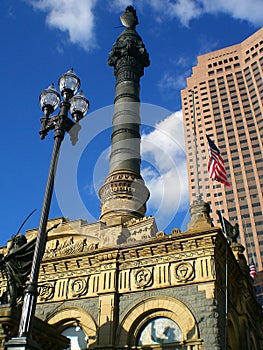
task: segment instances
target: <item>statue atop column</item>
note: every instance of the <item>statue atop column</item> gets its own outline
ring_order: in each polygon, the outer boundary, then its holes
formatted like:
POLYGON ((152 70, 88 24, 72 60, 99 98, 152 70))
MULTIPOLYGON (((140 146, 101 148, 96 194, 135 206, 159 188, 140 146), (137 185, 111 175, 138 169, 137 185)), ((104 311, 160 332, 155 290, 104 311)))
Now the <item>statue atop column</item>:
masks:
POLYGON ((138 25, 139 24, 138 19, 136 12, 136 10, 132 7, 134 6, 128 6, 125 11, 120 17, 121 23, 122 23, 124 27, 135 30, 136 25, 138 25))

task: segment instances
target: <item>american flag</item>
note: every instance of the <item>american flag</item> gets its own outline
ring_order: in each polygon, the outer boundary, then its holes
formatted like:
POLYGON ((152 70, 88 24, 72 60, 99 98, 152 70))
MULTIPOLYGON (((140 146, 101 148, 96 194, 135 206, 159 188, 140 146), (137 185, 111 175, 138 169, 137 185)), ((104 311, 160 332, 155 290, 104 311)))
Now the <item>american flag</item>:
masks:
POLYGON ((229 182, 227 181, 227 177, 223 159, 221 155, 219 150, 215 144, 210 138, 207 134, 206 134, 209 145, 209 158, 208 169, 210 178, 228 186, 231 186, 229 182))
POLYGON ((249 270, 250 276, 253 280, 254 279, 257 272, 256 273, 256 269, 255 264, 253 259, 252 257, 251 263, 249 265, 249 270))

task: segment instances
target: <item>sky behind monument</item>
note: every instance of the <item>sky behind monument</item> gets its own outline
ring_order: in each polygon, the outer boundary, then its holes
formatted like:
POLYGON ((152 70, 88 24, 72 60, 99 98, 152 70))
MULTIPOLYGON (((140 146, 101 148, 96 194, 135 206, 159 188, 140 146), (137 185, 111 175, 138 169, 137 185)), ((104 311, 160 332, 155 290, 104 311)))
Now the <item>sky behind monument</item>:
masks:
POLYGON ((107 65, 108 54, 122 29, 119 17, 128 5, 135 6, 139 20, 138 30, 150 55, 151 65, 145 69, 145 75, 141 78, 142 124, 142 174, 151 192, 147 214, 156 216, 159 229, 169 233, 173 227, 185 228, 188 220, 187 212, 189 208, 180 95, 180 90, 185 87, 187 77, 191 75, 191 67, 196 65, 198 55, 236 44, 247 38, 263 25, 263 0, 210 0, 150 0, 137 1, 67 0, 20 0, 3 0, 0 14, 1 44, 0 70, 2 81, 0 85, 2 126, 1 135, 1 200, 0 245, 5 245, 8 238, 15 234, 23 220, 33 209, 37 209, 21 231, 38 226, 53 141, 53 132, 42 142, 38 134, 42 114, 38 102, 39 93, 53 82, 57 84, 59 76, 73 67, 81 80, 84 93, 90 101, 90 111, 82 122, 82 128, 79 134, 79 145, 72 149, 67 136, 63 144, 50 217, 66 216, 72 219, 86 219, 90 222, 99 219, 100 205, 97 192, 108 172, 108 164, 115 81, 112 68, 107 65))

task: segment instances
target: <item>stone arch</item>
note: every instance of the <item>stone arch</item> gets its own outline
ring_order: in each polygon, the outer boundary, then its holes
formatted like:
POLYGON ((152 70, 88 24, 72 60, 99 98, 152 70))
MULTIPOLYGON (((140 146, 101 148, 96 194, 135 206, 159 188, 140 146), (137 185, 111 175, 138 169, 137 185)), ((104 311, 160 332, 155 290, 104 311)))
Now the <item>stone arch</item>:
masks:
POLYGON ((171 297, 158 296, 154 297, 150 297, 141 301, 132 307, 122 316, 117 332, 118 345, 122 345, 126 344, 130 346, 135 346, 140 332, 143 326, 147 324, 151 320, 157 317, 165 317, 169 318, 178 324, 182 332, 182 337, 184 341, 189 340, 199 340, 199 333, 196 321, 193 315, 186 305, 180 301, 171 297))
POLYGON ((84 310, 80 308, 74 307, 66 307, 60 310, 53 313, 48 317, 47 322, 52 325, 56 325, 61 332, 66 328, 75 325, 77 321, 77 323, 83 330, 88 337, 91 342, 94 342, 96 338, 97 327, 96 323, 90 314, 84 310))

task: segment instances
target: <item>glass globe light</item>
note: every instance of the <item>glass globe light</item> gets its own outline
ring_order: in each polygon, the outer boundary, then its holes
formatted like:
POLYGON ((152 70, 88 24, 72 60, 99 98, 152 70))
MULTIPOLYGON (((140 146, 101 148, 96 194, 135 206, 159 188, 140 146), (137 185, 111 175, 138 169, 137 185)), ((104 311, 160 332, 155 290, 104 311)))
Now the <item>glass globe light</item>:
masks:
POLYGON ((71 98, 70 102, 71 104, 70 108, 70 112, 76 122, 77 122, 85 116, 89 108, 89 103, 88 99, 84 96, 82 91, 79 91, 81 92, 71 98))
POLYGON ((80 80, 76 74, 75 73, 73 69, 72 69, 67 72, 63 74, 60 78, 58 83, 61 94, 67 93, 71 96, 68 97, 70 98, 75 94, 76 94, 80 87, 80 80))
POLYGON ((41 109, 44 111, 45 108, 49 109, 49 113, 52 113, 58 106, 60 102, 60 95, 55 88, 54 84, 52 84, 46 89, 42 91, 39 98, 41 109))

